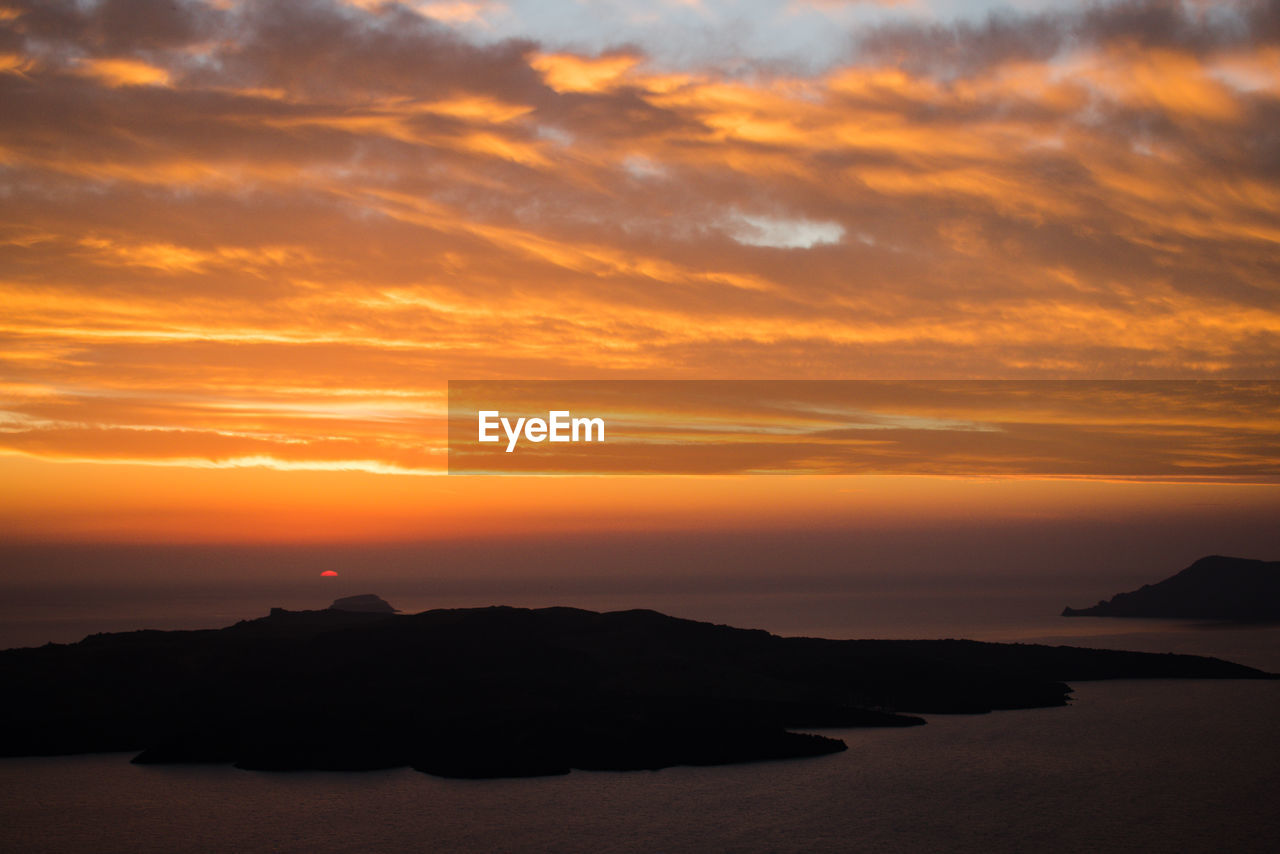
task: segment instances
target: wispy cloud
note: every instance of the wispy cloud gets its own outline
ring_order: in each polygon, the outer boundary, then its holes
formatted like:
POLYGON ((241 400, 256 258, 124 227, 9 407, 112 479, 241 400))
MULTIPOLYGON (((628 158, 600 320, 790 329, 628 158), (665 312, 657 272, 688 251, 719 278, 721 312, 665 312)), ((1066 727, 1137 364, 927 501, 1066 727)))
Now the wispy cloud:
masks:
MULTIPOLYGON (((358 397, 371 413, 439 396, 448 377, 1274 377, 1280 368, 1280 193, 1272 130, 1280 123, 1280 31, 1274 2, 1196 5, 1133 2, 961 22, 907 20, 851 30, 846 61, 813 74, 766 61, 674 66, 634 45, 596 44, 580 50, 526 40, 476 41, 404 4, 303 3, 141 3, 139 14, 119 15, 116 5, 18 1, 0 23, 0 302, 0 361, 7 382, 44 393, 6 397, 3 407, 34 426, 6 447, 30 455, 116 456, 298 461, 299 449, 261 436, 305 435, 314 461, 377 460, 413 471, 425 467, 422 449, 401 451, 419 422, 386 430, 336 405, 358 397), (332 425, 316 434, 280 413, 286 405, 309 411, 335 406, 332 425), (237 408, 263 398, 273 403, 252 416, 237 408), (142 438, 136 427, 182 430, 142 438)), ((477 4, 436 4, 437 17, 483 13, 477 4)))
POLYGON ((451 473, 598 474, 849 474, 1068 478, 1280 484, 1280 445, 1273 432, 1280 415, 1280 384, 1228 382, 860 381, 513 381, 449 383, 449 469, 451 473), (552 410, 571 412, 562 419, 597 417, 604 421, 605 440, 547 442, 522 439, 517 418, 547 418, 552 410), (498 415, 489 416, 499 441, 486 443, 478 438, 478 415, 485 410, 498 412, 509 422, 498 430, 498 415))

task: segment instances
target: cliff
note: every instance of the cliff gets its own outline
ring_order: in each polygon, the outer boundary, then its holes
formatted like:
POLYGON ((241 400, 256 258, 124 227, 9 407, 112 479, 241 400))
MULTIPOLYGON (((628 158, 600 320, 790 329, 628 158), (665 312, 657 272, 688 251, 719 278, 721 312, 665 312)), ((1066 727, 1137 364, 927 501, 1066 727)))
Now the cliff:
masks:
POLYGON ((1120 593, 1091 607, 1081 609, 1065 608, 1061 616, 1080 616, 1190 618, 1251 621, 1280 620, 1280 563, 1220 556, 1208 556, 1200 559, 1174 576, 1131 592, 1120 593))

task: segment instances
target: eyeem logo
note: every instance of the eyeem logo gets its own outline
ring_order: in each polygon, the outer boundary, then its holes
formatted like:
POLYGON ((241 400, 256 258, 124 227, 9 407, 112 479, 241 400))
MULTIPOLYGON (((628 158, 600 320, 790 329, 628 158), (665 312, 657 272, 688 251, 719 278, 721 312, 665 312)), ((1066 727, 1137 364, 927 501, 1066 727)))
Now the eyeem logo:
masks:
POLYGON ((501 441, 498 431, 500 427, 507 437, 506 453, 513 452, 522 434, 525 440, 536 443, 547 441, 555 443, 580 442, 604 442, 604 422, 602 418, 572 418, 570 410, 548 411, 548 419, 518 417, 514 424, 496 410, 483 410, 478 412, 478 441, 484 443, 495 443, 501 441))

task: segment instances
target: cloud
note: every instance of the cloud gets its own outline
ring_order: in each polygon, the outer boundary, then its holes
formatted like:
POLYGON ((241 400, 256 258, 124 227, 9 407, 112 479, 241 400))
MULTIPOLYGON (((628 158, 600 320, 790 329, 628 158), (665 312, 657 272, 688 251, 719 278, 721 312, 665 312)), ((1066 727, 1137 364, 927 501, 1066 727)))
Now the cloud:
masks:
POLYGON ((471 0, 442 0, 438 2, 425 2, 414 5, 414 9, 428 18, 450 24, 475 24, 487 27, 487 16, 506 10, 504 4, 493 2, 471 2, 471 0))
POLYGON ((626 55, 605 56, 593 58, 579 57, 567 54, 540 54, 532 58, 531 65, 542 73, 548 85, 558 93, 602 92, 620 86, 626 73, 638 63, 638 57, 626 55))
POLYGON ((153 66, 141 61, 129 59, 92 59, 83 62, 80 66, 82 73, 97 78, 109 87, 130 86, 147 86, 151 85, 166 86, 171 84, 169 72, 165 69, 153 66))
POLYGON ((730 474, 847 474, 1083 478, 1189 482, 1278 483, 1280 451, 1271 427, 1280 398, 1277 383, 964 381, 843 382, 837 381, 735 381, 503 382, 449 382, 449 465, 451 473, 730 474), (605 442, 525 442, 480 443, 477 438, 477 414, 494 409, 509 421, 567 410, 575 417, 599 417, 604 423, 605 442))
POLYGON ((787 249, 794 248, 808 249, 814 246, 836 244, 844 237, 844 228, 837 223, 821 222, 739 214, 729 218, 728 229, 734 240, 745 245, 787 249))
MULTIPOLYGON (((1273 377, 1280 368, 1280 201, 1274 127, 1280 126, 1277 4, 1111 4, 968 23, 883 25, 854 33, 856 49, 840 67, 806 74, 771 63, 672 68, 634 46, 550 47, 527 40, 477 42, 398 3, 26 3, 0 25, 0 194, 0 364, 14 385, 49 390, 47 397, 5 397, 3 408, 37 426, 21 454, 89 453, 91 435, 132 437, 118 453, 146 453, 135 427, 199 429, 211 411, 240 413, 217 429, 312 437, 317 461, 380 459, 413 470, 426 464, 401 450, 421 424, 413 419, 347 454, 326 443, 363 429, 339 404, 362 395, 366 413, 436 396, 448 377, 1273 377), (277 417, 285 409, 334 417, 277 417)), ((297 457, 224 437, 207 445, 214 461, 297 457)))

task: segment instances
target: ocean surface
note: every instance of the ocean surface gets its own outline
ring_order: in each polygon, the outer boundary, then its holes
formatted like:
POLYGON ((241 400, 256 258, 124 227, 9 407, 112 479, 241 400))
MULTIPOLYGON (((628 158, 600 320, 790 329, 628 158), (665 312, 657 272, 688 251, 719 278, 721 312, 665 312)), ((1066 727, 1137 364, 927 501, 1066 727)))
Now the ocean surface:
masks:
MULTIPOLYGON (((1274 852, 1280 850, 1280 681, 1128 681, 1076 683, 1071 707, 969 716, 929 716, 925 727, 823 731, 846 740, 848 752, 814 759, 629 773, 575 772, 563 777, 481 781, 444 780, 406 769, 371 773, 260 773, 215 766, 133 766, 127 754, 0 760, 0 851, 9 852, 485 852, 860 852, 1274 852)), ((931 591, 862 592, 755 596, 579 597, 566 603, 592 608, 653 607, 668 613, 793 634, 839 637, 956 637, 1208 654, 1280 672, 1280 626, 1246 626, 1177 621, 1058 617, 1046 606, 1056 594, 1039 591, 958 599, 931 591)), ((93 630, 215 627, 264 614, 270 603, 293 608, 324 607, 318 602, 226 591, 145 600, 86 598, 82 612, 31 596, 6 600, 3 646, 74 640, 93 630)), ((402 590, 393 603, 406 610, 483 603, 436 596, 425 603, 402 590)), ((515 605, 552 604, 516 597, 515 605)))
POLYGON ((673 616, 770 631, 780 635, 837 638, 965 638, 990 641, 1061 644, 1216 656, 1280 673, 1280 625, 1245 625, 1207 621, 1147 620, 1058 616, 1065 605, 1088 606, 1099 598, 1097 586, 991 583, 987 586, 923 584, 872 578, 845 589, 793 589, 677 591, 651 590, 608 592, 500 585, 427 592, 410 582, 363 586, 342 584, 264 585, 228 583, 166 587, 0 587, 0 648, 76 642, 92 633, 151 629, 178 630, 222 628, 241 620, 265 617, 274 606, 295 610, 326 608, 336 597, 372 592, 379 594, 405 614, 436 608, 481 607, 495 604, 522 607, 570 606, 602 611, 647 607, 673 616))

